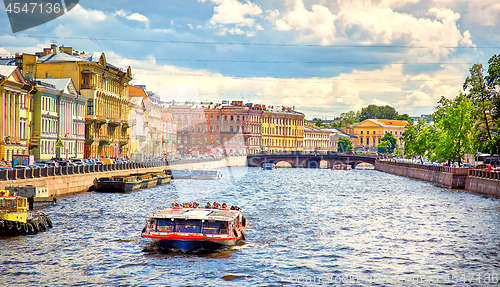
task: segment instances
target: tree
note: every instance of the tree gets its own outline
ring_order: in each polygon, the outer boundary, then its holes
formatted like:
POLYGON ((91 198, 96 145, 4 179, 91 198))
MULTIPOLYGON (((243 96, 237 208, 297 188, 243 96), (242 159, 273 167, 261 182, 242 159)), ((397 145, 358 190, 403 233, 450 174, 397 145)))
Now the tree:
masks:
POLYGON ((478 150, 483 151, 491 151, 491 144, 493 140, 492 131, 493 121, 492 116, 493 110, 494 90, 489 87, 483 74, 484 70, 482 64, 474 64, 469 70, 470 74, 465 80, 463 88, 466 93, 466 98, 472 102, 480 115, 475 127, 476 134, 475 139, 475 145, 478 150))
POLYGON ((359 122, 359 115, 357 114, 353 111, 348 111, 350 112, 342 113, 341 112, 340 119, 340 126, 343 127, 347 127, 348 124, 351 124, 359 122))
MULTIPOLYGON (((424 137, 423 130, 429 126, 423 119, 418 119, 418 121, 415 125, 409 118, 406 129, 403 133, 401 139, 404 144, 404 156, 407 158, 416 157, 416 156, 420 157, 421 163, 423 163, 423 158, 428 150, 428 146, 427 141, 424 137)), ((424 134, 427 135, 428 133, 424 134)))
POLYGON ((391 133, 386 133, 381 139, 381 143, 383 142, 387 142, 388 152, 388 153, 392 153, 398 146, 396 137, 391 133))
POLYGON ((397 111, 394 108, 387 105, 385 106, 377 106, 372 104, 362 109, 359 113, 359 121, 363 121, 367 119, 395 119, 398 115, 397 111))
POLYGON ((433 136, 433 140, 435 140, 436 144, 430 157, 432 160, 436 160, 440 162, 448 162, 448 164, 458 162, 460 167, 462 157, 467 153, 473 153, 473 148, 472 143, 474 134, 473 130, 477 114, 474 104, 465 97, 462 93, 453 100, 448 100, 442 96, 436 111, 433 115, 435 119, 435 127, 436 131, 433 136))
POLYGON ((396 120, 408 121, 411 120, 408 114, 404 113, 406 114, 398 115, 396 118, 396 120))
POLYGON ((381 142, 377 147, 377 152, 379 153, 388 154, 386 153, 390 153, 393 151, 389 151, 390 149, 389 145, 391 144, 387 141, 381 141, 381 142))
POLYGON ((347 138, 343 137, 340 137, 337 144, 338 146, 338 151, 341 152, 349 152, 353 150, 352 142, 347 138))
POLYGON ((321 119, 317 119, 316 123, 315 121, 315 126, 319 128, 322 128, 324 124, 323 123, 321 119))

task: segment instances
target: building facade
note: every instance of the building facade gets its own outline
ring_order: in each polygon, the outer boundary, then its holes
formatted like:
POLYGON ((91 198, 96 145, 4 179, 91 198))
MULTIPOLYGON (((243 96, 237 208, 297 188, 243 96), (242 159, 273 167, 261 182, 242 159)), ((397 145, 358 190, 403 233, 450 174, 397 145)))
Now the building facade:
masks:
POLYGON ((85 133, 86 137, 84 152, 86 157, 116 157, 129 155, 128 138, 128 86, 132 76, 130 67, 126 68, 119 68, 107 63, 105 53, 95 53, 89 54, 75 51, 69 47, 59 47, 53 45, 49 48, 44 49, 44 56, 40 57, 35 61, 30 58, 23 59, 23 67, 24 71, 32 73, 35 79, 54 78, 71 78, 78 92, 83 96, 87 98, 86 123, 85 133))
POLYGON ((262 141, 261 150, 272 153, 277 153, 285 151, 304 151, 304 114, 285 107, 262 106, 262 141))
POLYGON ((360 123, 343 129, 347 133, 357 137, 354 141, 353 146, 355 151, 361 150, 362 151, 377 151, 377 147, 380 142, 382 137, 387 133, 393 134, 396 138, 400 149, 403 149, 403 142, 401 138, 403 133, 406 129, 407 123, 406 121, 398 120, 372 119, 367 119, 360 123))
POLYGON ((0 65, 0 156, 0 160, 11 161, 14 155, 29 155, 29 145, 32 101, 31 97, 34 92, 34 85, 26 82, 20 70, 17 66, 12 66, 0 65))
POLYGON ((304 128, 304 147, 303 152, 316 152, 325 153, 330 151, 330 145, 331 145, 330 141, 331 131, 327 130, 320 129, 314 126, 306 125, 304 128))
POLYGON ((87 99, 79 94, 71 79, 46 79, 37 81, 37 91, 34 96, 33 105, 33 128, 31 136, 31 152, 36 159, 47 160, 53 158, 84 158, 85 134, 85 125, 86 105, 87 99))

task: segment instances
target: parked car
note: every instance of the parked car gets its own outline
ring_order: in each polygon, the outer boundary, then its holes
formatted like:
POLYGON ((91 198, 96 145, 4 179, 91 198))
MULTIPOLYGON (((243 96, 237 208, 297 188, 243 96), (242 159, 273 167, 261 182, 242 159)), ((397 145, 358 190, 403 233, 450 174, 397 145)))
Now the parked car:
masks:
POLYGON ((18 165, 13 168, 15 169, 22 169, 28 170, 32 169, 28 166, 24 165, 18 165))
POLYGON ((350 152, 346 152, 345 155, 355 155, 355 152, 351 151, 350 152))

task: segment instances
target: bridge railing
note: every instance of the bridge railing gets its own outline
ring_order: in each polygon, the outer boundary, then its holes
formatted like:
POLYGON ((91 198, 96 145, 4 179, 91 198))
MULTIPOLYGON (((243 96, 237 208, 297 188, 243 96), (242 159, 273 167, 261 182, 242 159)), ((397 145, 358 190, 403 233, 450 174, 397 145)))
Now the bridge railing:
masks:
POLYGON ((401 162, 386 160, 378 160, 377 163, 403 167, 420 169, 424 170, 442 172, 451 173, 454 175, 468 175, 469 173, 469 168, 461 168, 451 167, 432 165, 417 164, 415 163, 401 162))

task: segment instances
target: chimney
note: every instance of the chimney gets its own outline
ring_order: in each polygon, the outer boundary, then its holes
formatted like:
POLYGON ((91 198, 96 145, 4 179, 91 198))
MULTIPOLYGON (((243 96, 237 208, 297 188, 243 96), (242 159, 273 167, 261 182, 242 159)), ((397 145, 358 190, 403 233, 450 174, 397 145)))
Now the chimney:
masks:
POLYGON ((47 55, 52 54, 52 49, 50 48, 44 48, 43 54, 44 56, 47 55))
POLYGON ((57 45, 53 44, 51 44, 52 53, 55 55, 56 53, 57 55, 57 45))

